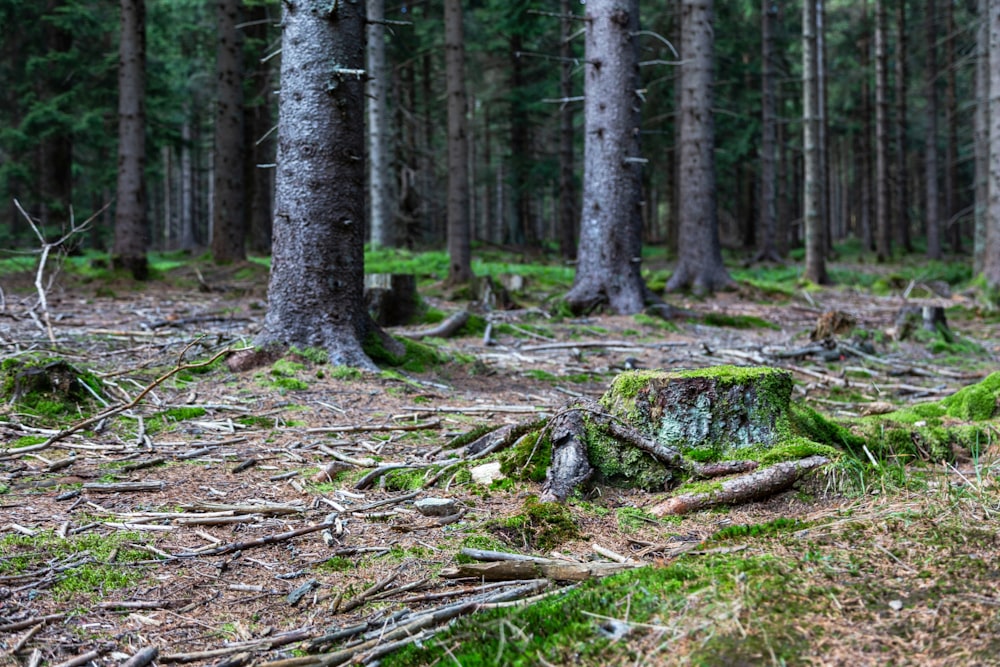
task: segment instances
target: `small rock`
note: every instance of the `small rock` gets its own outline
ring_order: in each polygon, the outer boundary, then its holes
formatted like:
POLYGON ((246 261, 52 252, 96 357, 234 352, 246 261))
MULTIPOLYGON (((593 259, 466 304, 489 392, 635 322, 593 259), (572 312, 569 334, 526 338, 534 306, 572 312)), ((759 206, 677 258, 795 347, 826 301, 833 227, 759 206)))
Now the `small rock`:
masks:
POLYGON ((895 611, 900 611, 903 607, 903 602, 897 599, 889 602, 889 607, 895 611))
POLYGON ((431 516, 438 517, 451 515, 457 513, 458 509, 456 501, 452 499, 436 498, 424 498, 414 502, 414 506, 419 512, 425 516, 431 516))
POLYGON ((491 462, 483 464, 470 469, 470 473, 473 481, 479 484, 487 486, 498 480, 506 478, 500 470, 500 462, 491 462))

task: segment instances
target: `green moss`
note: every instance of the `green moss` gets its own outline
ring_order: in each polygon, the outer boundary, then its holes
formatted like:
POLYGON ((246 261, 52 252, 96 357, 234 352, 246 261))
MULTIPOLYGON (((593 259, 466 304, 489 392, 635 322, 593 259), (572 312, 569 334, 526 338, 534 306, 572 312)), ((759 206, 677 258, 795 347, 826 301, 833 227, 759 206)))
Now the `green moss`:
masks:
POLYGON ((22 436, 15 439, 9 443, 9 448, 14 449, 21 448, 39 444, 46 441, 48 437, 42 436, 22 436))
POLYGON ((384 488, 389 491, 409 491, 419 489, 423 487, 424 479, 424 470, 394 470, 385 474, 382 479, 384 484, 384 488))
POLYGON ((1000 395, 1000 372, 995 372, 976 384, 964 388, 941 401, 941 405, 947 410, 947 414, 956 418, 969 421, 980 421, 990 419, 996 414, 998 399, 1000 395))
POLYGON ((804 437, 793 437, 784 443, 763 451, 756 457, 752 456, 746 457, 756 460, 765 465, 786 461, 799 459, 817 455, 826 457, 832 460, 838 458, 843 452, 832 446, 818 443, 804 437))
POLYGON ((865 443, 864 438, 855 435, 849 429, 826 418, 811 408, 802 404, 792 403, 789 407, 790 430, 792 434, 803 437, 818 443, 847 450, 858 454, 865 443))
POLYGON ((353 560, 339 556, 335 556, 317 564, 316 569, 321 572, 344 572, 356 569, 357 565, 353 560))
MULTIPOLYGON (((479 534, 473 534, 462 539, 460 547, 465 548, 490 551, 502 551, 508 548, 508 545, 491 535, 479 534)), ((476 560, 460 553, 455 556, 456 563, 468 563, 477 562, 476 560)))
POLYGON ((536 497, 532 496, 525 501, 520 514, 504 519, 488 522, 489 529, 500 536, 509 544, 517 548, 530 549, 545 552, 557 547, 567 541, 580 538, 579 530, 568 508, 560 503, 550 502, 539 502, 536 497))
POLYGON ((801 530, 809 525, 805 522, 798 519, 783 517, 778 518, 759 524, 738 524, 725 527, 719 530, 705 541, 714 542, 736 539, 753 538, 774 535, 801 530))
POLYGON ((649 491, 662 491, 673 479, 673 471, 647 453, 633 446, 624 445, 618 440, 606 434, 604 430, 585 417, 586 440, 588 459, 597 471, 597 481, 618 486, 638 488, 649 491))
POLYGON ((513 445, 502 452, 500 456, 501 472, 512 479, 540 482, 545 480, 547 468, 551 465, 552 449, 552 443, 546 434, 539 443, 538 439, 542 432, 541 428, 537 423, 530 425, 534 427, 523 434, 513 436, 517 439, 513 445))
POLYGON ((0 401, 13 404, 18 412, 35 417, 39 422, 47 424, 58 423, 77 418, 95 404, 94 394, 100 395, 102 387, 100 380, 91 372, 79 370, 62 359, 36 354, 26 354, 8 358, 0 362, 0 401))
POLYGON ((400 356, 394 354, 386 349, 380 337, 374 333, 370 333, 363 343, 364 352, 377 364, 401 368, 406 371, 416 373, 423 373, 430 367, 439 366, 448 362, 448 357, 433 347, 424 343, 404 338, 395 338, 404 348, 404 353, 400 356))
POLYGON ((539 369, 530 369, 524 372, 526 376, 539 381, 554 382, 558 382, 559 378, 550 372, 539 369))
POLYGON ((665 524, 678 523, 682 520, 680 516, 658 517, 654 516, 639 508, 631 507, 622 507, 615 510, 615 514, 618 527, 623 531, 627 533, 632 533, 636 532, 642 528, 648 528, 652 526, 661 526, 665 524))

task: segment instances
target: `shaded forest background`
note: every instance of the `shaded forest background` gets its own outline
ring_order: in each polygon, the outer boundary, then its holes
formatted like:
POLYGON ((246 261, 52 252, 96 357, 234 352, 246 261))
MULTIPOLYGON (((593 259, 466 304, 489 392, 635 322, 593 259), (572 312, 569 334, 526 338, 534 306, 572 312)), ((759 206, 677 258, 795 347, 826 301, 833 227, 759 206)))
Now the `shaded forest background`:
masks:
MULTIPOLYGON (((822 208, 828 246, 853 237, 864 251, 875 251, 881 223, 891 230, 891 251, 925 252, 933 259, 982 251, 983 240, 976 240, 977 182, 983 209, 986 176, 975 165, 986 158, 983 136, 977 137, 977 70, 982 9, 973 2, 828 2, 818 4, 822 208), (876 8, 884 22, 885 82, 879 88, 876 8), (876 144, 884 132, 890 168, 876 172, 876 144), (876 206, 880 187, 891 195, 887 211, 876 206), (886 124, 876 128, 877 101, 884 107, 886 124)), ((481 0, 464 3, 469 134, 470 221, 474 241, 574 256, 581 183, 583 49, 577 3, 481 0)), ((104 251, 112 241, 117 161, 119 4, 100 0, 48 0, 29 4, 5 0, 0 5, 5 31, 0 62, 8 92, 0 106, 0 240, 4 248, 31 246, 37 240, 11 202, 16 198, 53 233, 68 223, 70 206, 79 221, 104 208, 82 245, 104 251)), ((280 3, 258 0, 207 3, 194 0, 146 0, 146 247, 151 250, 193 250, 212 247, 219 89, 233 65, 218 59, 221 14, 239 9, 242 146, 246 252, 269 253, 280 53, 280 3)), ((774 48, 776 132, 774 191, 779 255, 798 259, 803 240, 802 15, 800 3, 716 2, 714 106, 718 213, 722 246, 753 256, 760 242, 763 37, 763 19, 770 13, 774 48)), ((373 245, 428 248, 444 245, 447 135, 445 119, 444 12, 440 2, 385 5, 388 198, 387 230, 373 245)), ((641 61, 644 242, 677 251, 676 118, 680 2, 642 3, 641 61)))

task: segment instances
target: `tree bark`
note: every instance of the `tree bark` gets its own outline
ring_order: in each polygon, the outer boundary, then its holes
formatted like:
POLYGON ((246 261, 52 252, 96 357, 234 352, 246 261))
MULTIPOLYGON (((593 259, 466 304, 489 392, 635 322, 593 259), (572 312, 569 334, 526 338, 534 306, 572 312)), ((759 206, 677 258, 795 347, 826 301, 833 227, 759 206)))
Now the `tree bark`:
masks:
POLYGON ((465 82, 463 14, 461 0, 444 0, 448 135, 447 139, 448 169, 447 232, 449 256, 450 260, 448 281, 453 285, 467 283, 472 277, 471 263, 469 205, 468 140, 467 102, 465 82))
POLYGON ((713 0, 684 0, 681 4, 681 38, 680 93, 679 236, 680 260, 665 288, 669 291, 690 287, 695 294, 707 294, 730 287, 733 283, 722 261, 718 226, 714 156, 715 140, 713 111, 714 57, 713 0))
POLYGON ((983 275, 987 288, 992 291, 1000 290, 1000 0, 989 0, 988 15, 989 45, 989 155, 988 208, 986 227, 986 240, 983 261, 983 275))
POLYGON ((593 0, 587 5, 585 90, 584 193, 577 268, 572 288, 565 298, 573 312, 588 312, 602 305, 619 314, 637 313, 643 308, 645 287, 639 268, 641 248, 641 200, 639 127, 638 62, 636 39, 639 23, 637 0, 593 0))
POLYGON ((863 35, 859 43, 860 63, 862 74, 860 113, 861 113, 858 158, 860 199, 858 221, 862 246, 865 251, 875 251, 875 237, 872 222, 872 155, 873 145, 871 91, 870 79, 871 71, 870 34, 867 29, 869 13, 867 0, 863 0, 861 20, 863 28, 863 35))
MULTIPOLYGON (((574 156, 573 105, 565 102, 561 107, 559 117, 560 122, 559 175, 559 233, 560 253, 564 259, 572 260, 576 258, 577 222, 577 190, 574 180, 574 156)), ((560 75, 560 94, 563 99, 571 98, 573 92, 572 75, 574 64, 571 59, 573 54, 570 38, 573 31, 573 21, 569 17, 572 11, 570 0, 560 0, 561 30, 560 56, 563 60, 560 75)))
POLYGON ((982 273, 985 261, 986 245, 989 209, 989 164, 990 146, 989 135, 990 131, 989 118, 989 71, 990 61, 989 0, 977 0, 978 27, 976 37, 977 48, 975 80, 976 88, 976 106, 974 118, 974 143, 975 181, 974 188, 975 204, 973 240, 973 272, 976 276, 982 273))
POLYGON ((756 260, 780 262, 781 258, 776 245, 776 220, 777 216, 776 197, 777 106, 776 101, 775 26, 778 16, 778 6, 774 0, 762 0, 761 7, 762 42, 762 75, 761 79, 762 99, 761 117, 762 121, 762 131, 760 161, 760 207, 759 244, 756 260))
POLYGON ((938 123, 938 98, 936 80, 938 75, 936 47, 937 36, 936 5, 935 0, 927 0, 925 21, 926 39, 926 59, 924 75, 924 96, 926 105, 925 156, 925 197, 926 255, 928 259, 938 260, 942 259, 941 225, 939 201, 938 152, 937 145, 938 123))
POLYGON ((368 74, 367 92, 368 104, 368 166, 370 203, 370 244, 373 249, 394 245, 390 201, 390 159, 388 145, 389 131, 387 105, 387 77, 384 14, 385 0, 367 0, 367 52, 368 74))
POLYGON ((112 263, 115 268, 128 270, 137 281, 149 278, 146 254, 147 230, 145 181, 144 175, 145 157, 145 0, 121 0, 121 13, 118 80, 119 86, 119 102, 118 107, 119 129, 117 197, 112 263))
POLYGON ((895 78, 896 116, 894 126, 896 150, 895 155, 895 180, 892 187, 894 200, 892 220, 891 224, 899 247, 905 252, 912 252, 911 223, 909 212, 910 208, 907 161, 907 144, 906 139, 908 123, 907 103, 907 70, 906 55, 908 47, 906 19, 905 11, 906 7, 905 0, 897 0, 896 9, 896 30, 898 43, 895 61, 895 78))
POLYGON ((876 253, 879 262, 889 261, 892 254, 892 244, 889 199, 889 164, 888 71, 887 39, 888 35, 886 0, 876 0, 875 54, 876 140, 875 179, 876 201, 876 253))
MULTIPOLYGON (((268 310, 257 345, 283 345, 327 349, 332 364, 376 368, 361 346, 367 336, 381 334, 364 308, 364 88, 364 8, 357 3, 328 4, 321 8, 306 0, 284 1, 276 192, 273 251, 268 297, 268 310)), ((393 346, 393 341, 382 334, 382 344, 393 346)))
POLYGON ((823 173, 821 168, 818 65, 817 6, 813 0, 806 0, 803 5, 803 121, 804 188, 803 213, 806 242, 805 277, 816 284, 822 284, 827 281, 825 262, 826 245, 825 238, 826 226, 823 217, 822 177, 823 173))
POLYGON ((217 263, 227 263, 246 259, 245 245, 244 204, 245 199, 243 61, 243 39, 237 26, 241 20, 240 0, 217 0, 217 37, 216 86, 217 96, 214 135, 214 185, 212 249, 213 260, 217 263))

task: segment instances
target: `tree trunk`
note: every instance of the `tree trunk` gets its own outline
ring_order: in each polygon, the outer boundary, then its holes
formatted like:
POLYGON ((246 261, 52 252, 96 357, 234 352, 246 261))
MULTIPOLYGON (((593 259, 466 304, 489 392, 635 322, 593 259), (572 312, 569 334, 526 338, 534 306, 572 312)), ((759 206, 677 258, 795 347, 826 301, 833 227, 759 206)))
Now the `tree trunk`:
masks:
POLYGON ((888 26, 886 5, 887 0, 876 0, 875 55, 876 139, 875 164, 876 216, 876 249, 878 262, 885 262, 892 258, 892 226, 890 222, 889 190, 890 184, 889 173, 888 61, 887 48, 888 26))
POLYGON ((714 53, 713 0, 683 0, 681 10, 680 118, 679 197, 679 246, 681 255, 678 264, 666 286, 668 292, 689 287, 695 294, 707 294, 732 286, 732 281, 722 261, 719 239, 714 158, 715 140, 713 111, 714 53))
POLYGON ((942 217, 946 226, 943 234, 948 238, 951 251, 956 254, 962 253, 962 226, 957 219, 952 218, 957 214, 958 193, 957 189, 958 153, 958 119, 957 86, 955 54, 955 37, 954 4, 949 1, 944 3, 945 9, 945 31, 947 36, 945 42, 945 66, 946 78, 945 107, 946 129, 946 142, 944 176, 944 208, 942 217))
POLYGON ((444 0, 448 135, 447 139, 448 171, 447 232, 450 263, 448 281, 452 284, 466 284, 472 277, 471 263, 469 205, 468 138, 467 104, 465 82, 463 14, 461 0, 444 0))
POLYGON ((987 288, 994 292, 1000 289, 1000 0, 989 0, 988 28, 989 32, 989 160, 988 205, 985 251, 983 258, 983 274, 987 288))
MULTIPOLYGON (((361 345, 368 336, 381 334, 364 307, 364 84, 364 7, 356 3, 328 4, 321 9, 308 0, 285 0, 284 5, 275 218, 273 251, 268 296, 268 311, 256 344, 263 346, 276 344, 328 350, 332 364, 376 369, 361 345)), ((383 344, 392 344, 383 336, 383 344)))
POLYGON ((180 193, 179 232, 177 242, 177 248, 190 251, 195 245, 194 221, 195 217, 195 178, 192 156, 192 144, 191 119, 186 117, 181 126, 180 193))
POLYGON ((245 208, 245 227, 248 231, 248 249, 256 254, 270 254, 273 206, 273 182, 275 154, 274 127, 275 120, 272 111, 274 81, 272 60, 261 62, 271 46, 272 32, 271 25, 278 22, 276 18, 272 18, 268 5, 251 4, 246 7, 248 24, 243 30, 249 44, 254 47, 248 51, 256 55, 254 61, 258 64, 251 70, 253 98, 244 105, 245 139, 244 176, 249 206, 245 208))
POLYGON ((827 281, 825 262, 826 245, 825 238, 826 226, 823 219, 822 174, 821 168, 818 65, 817 6, 813 0, 806 0, 803 4, 803 131, 804 187, 803 215, 806 241, 805 277, 818 285, 827 281))
POLYGON ((530 249, 538 248, 538 240, 531 213, 531 199, 533 186, 530 182, 530 171, 533 160, 531 131, 524 88, 526 84, 524 70, 523 37, 516 29, 510 39, 509 54, 510 89, 509 93, 510 145, 511 156, 510 163, 511 191, 514 201, 510 227, 506 235, 508 243, 530 249))
POLYGON ((370 244, 372 249, 393 245, 395 236, 391 227, 392 220, 390 202, 390 159, 388 147, 389 128, 387 110, 387 77, 384 14, 385 0, 367 0, 367 56, 368 78, 367 86, 368 110, 368 167, 370 202, 370 244))
POLYGON ((240 0, 218 0, 217 5, 217 59, 216 64, 217 102, 214 135, 214 162, 212 255, 215 263, 228 263, 246 259, 245 246, 244 205, 245 196, 243 71, 243 39, 237 27, 241 20, 240 0))
POLYGON ((977 0, 978 27, 976 37, 976 70, 975 74, 976 94, 976 106, 974 118, 974 147, 975 163, 974 206, 975 212, 973 236, 973 275, 982 273, 985 261, 986 244, 989 210, 989 195, 988 191, 990 142, 989 101, 990 34, 988 21, 989 11, 988 0, 977 0))
POLYGON ((144 172, 145 162, 145 7, 144 0, 121 0, 121 30, 119 46, 119 102, 118 107, 119 129, 117 199, 112 263, 115 268, 129 271, 136 280, 144 280, 149 277, 146 253, 147 235, 146 198, 144 172))
POLYGON ((872 158, 873 144, 871 92, 870 78, 871 72, 870 34, 867 29, 869 12, 868 1, 864 0, 862 6, 861 23, 863 27, 861 40, 859 41, 860 63, 862 74, 860 113, 861 113, 857 168, 861 171, 858 176, 860 195, 858 222, 862 247, 866 251, 875 251, 875 236, 872 223, 872 158))
POLYGON ((898 43, 895 61, 895 76, 896 116, 894 125, 896 149, 895 158, 895 171, 893 216, 894 220, 893 229, 895 233, 898 246, 905 252, 912 252, 911 224, 909 212, 910 207, 908 181, 907 156, 907 75, 906 56, 907 50, 905 0, 897 0, 896 11, 896 28, 898 43))
POLYGON ((815 46, 816 68, 816 98, 818 161, 819 208, 822 227, 824 264, 823 271, 825 281, 825 258, 827 253, 832 250, 833 230, 833 219, 831 215, 831 188, 830 149, 828 135, 827 88, 824 22, 825 18, 825 8, 823 0, 816 0, 815 46))
POLYGON ((762 75, 761 79, 762 99, 762 128, 760 174, 760 220, 758 236, 759 243, 757 260, 781 262, 776 243, 776 183, 777 117, 776 90, 777 82, 775 62, 775 26, 778 16, 778 7, 774 0, 762 0, 761 9, 762 37, 762 75))
POLYGON ((928 259, 938 260, 942 259, 941 225, 939 202, 938 155, 937 145, 938 123, 938 100, 936 80, 938 75, 936 51, 937 29, 935 0, 927 0, 925 21, 926 37, 926 59, 924 75, 924 90, 926 118, 925 143, 925 195, 926 255, 928 259))
MULTIPOLYGON (((577 189, 574 182, 574 156, 573 105, 565 101, 561 106, 559 117, 560 121, 559 178, 559 233, 560 253, 564 259, 571 260, 576 259, 577 197, 577 189)), ((560 56, 563 60, 560 75, 560 95, 565 100, 571 97, 573 92, 572 75, 574 64, 571 59, 573 53, 570 39, 573 29, 572 21, 569 17, 572 10, 571 0, 560 0, 560 12, 563 16, 561 30, 560 56)))
POLYGON ((639 127, 638 56, 635 34, 639 28, 638 0, 593 0, 587 5, 585 85, 585 125, 583 205, 577 268, 572 288, 565 298, 573 312, 588 312, 605 305, 616 314, 638 313, 643 308, 645 286, 640 273, 641 233, 641 200, 639 127))

